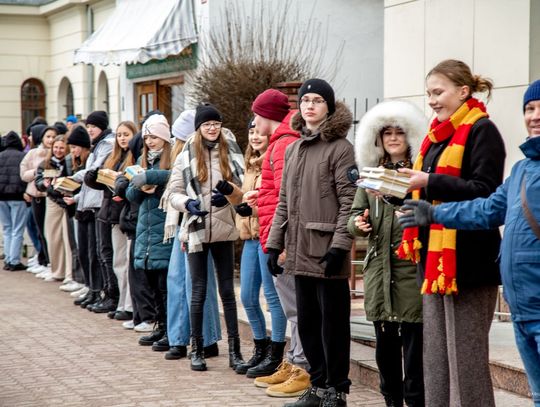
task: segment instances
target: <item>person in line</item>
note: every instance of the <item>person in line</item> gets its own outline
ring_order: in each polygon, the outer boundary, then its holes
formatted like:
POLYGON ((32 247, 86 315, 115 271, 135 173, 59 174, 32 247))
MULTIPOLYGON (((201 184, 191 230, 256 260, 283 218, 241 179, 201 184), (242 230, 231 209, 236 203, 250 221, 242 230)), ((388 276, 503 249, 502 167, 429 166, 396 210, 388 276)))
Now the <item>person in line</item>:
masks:
POLYGON ((148 282, 150 290, 154 298, 156 323, 153 332, 140 337, 138 343, 143 346, 150 346, 167 335, 166 319, 167 289, 166 285, 168 265, 172 247, 171 243, 163 241, 164 234, 165 214, 159 207, 160 201, 170 176, 171 159, 170 127, 164 115, 156 114, 149 117, 144 123, 142 130, 142 134, 144 142, 142 154, 137 163, 146 171, 134 175, 130 182, 126 194, 128 201, 139 203, 134 256, 134 269, 143 270, 148 282))
POLYGON ((3 149, 0 153, 0 193, 0 222, 3 228, 3 244, 5 257, 4 262, 4 270, 15 271, 24 270, 28 267, 21 263, 21 252, 24 232, 27 221, 27 207, 24 198, 24 194, 27 186, 20 176, 20 166, 25 154, 23 151, 23 145, 20 137, 15 131, 11 131, 2 137, 2 143, 3 149))
MULTIPOLYGON (((186 246, 179 240, 181 222, 184 214, 170 206, 170 188, 168 187, 162 197, 162 209, 166 210, 165 232, 164 239, 174 239, 167 277, 167 319, 168 337, 164 338, 153 345, 153 350, 166 351, 165 360, 176 360, 187 356, 187 348, 189 344, 191 326, 190 322, 191 278, 186 253, 186 246)), ((219 350, 217 342, 221 339, 221 328, 217 298, 217 286, 211 254, 209 253, 206 297, 203 314, 203 328, 204 346, 203 350, 206 358, 218 356, 219 350)), ((195 130, 194 124, 195 110, 191 109, 182 112, 172 125, 172 133, 175 138, 171 160, 176 165, 179 156, 188 138, 194 134, 195 130)))
POLYGON ((525 125, 528 135, 526 140, 520 147, 526 158, 518 162, 514 165, 508 178, 489 197, 450 203, 444 203, 435 206, 424 200, 406 201, 405 210, 413 209, 399 219, 403 227, 427 227, 433 224, 439 224, 445 227, 464 230, 494 229, 504 224, 505 228, 500 253, 501 272, 505 299, 509 305, 513 322, 516 343, 525 367, 535 407, 540 407, 540 265, 539 261, 540 245, 540 207, 538 198, 540 194, 540 79, 528 86, 523 99, 523 108, 525 125))
MULTIPOLYGON (((364 304, 367 320, 373 321, 376 338, 376 358, 380 379, 380 389, 387 406, 403 406, 404 400, 407 406, 424 406, 423 372, 422 365, 422 299, 416 277, 416 265, 396 257, 395 249, 401 241, 402 231, 395 215, 404 200, 389 196, 384 196, 362 188, 357 189, 348 224, 349 232, 356 236, 369 237, 367 252, 364 263, 364 304)), ((355 149, 358 168, 381 166, 388 169, 412 168, 412 161, 417 153, 427 127, 427 119, 419 109, 410 103, 398 100, 392 100, 377 104, 364 115, 356 132, 355 149)))
MULTIPOLYGON (((214 106, 208 105, 197 106, 195 118, 195 134, 188 140, 173 169, 170 186, 170 203, 172 207, 184 213, 181 228, 181 240, 187 242, 189 270, 191 274, 192 284, 191 313, 191 335, 192 339, 191 370, 202 371, 207 369, 204 351, 204 340, 202 331, 204 306, 207 292, 208 254, 212 255, 217 276, 220 296, 222 301, 227 329, 229 349, 229 366, 234 369, 238 365, 244 363, 240 350, 237 311, 233 280, 234 276, 234 241, 239 237, 234 222, 234 210, 224 195, 214 188, 222 180, 231 181, 240 186, 243 180, 244 161, 240 150, 231 133, 222 129, 222 115, 214 106)), ((240 203, 240 197, 236 203, 240 203)))
MULTIPOLYGON (((497 260, 500 244, 500 234, 497 228, 481 231, 456 230, 438 225, 428 227, 404 229, 402 243, 398 249, 398 255, 417 264, 423 293, 424 350, 423 354, 425 397, 426 406, 460 405, 494 407, 494 395, 489 366, 489 333, 501 280, 497 260)), ((472 95, 478 92, 487 92, 489 97, 493 86, 492 82, 478 75, 473 75, 467 64, 457 60, 445 60, 436 65, 427 75, 426 82, 428 103, 436 115, 423 142, 413 168, 399 170, 410 175, 410 187, 413 199, 424 199, 434 203, 460 201, 489 196, 502 182, 506 154, 502 138, 494 123, 489 118, 484 104, 472 95)))
POLYGON ((266 246, 269 253, 269 269, 275 274, 283 273, 283 269, 279 264, 279 257, 285 248, 287 254, 284 267, 286 273, 294 275, 295 279, 299 335, 309 364, 311 387, 307 389, 297 402, 284 404, 288 407, 306 407, 323 405, 327 407, 346 406, 346 398, 351 383, 348 377, 350 358, 350 296, 348 283, 350 251, 352 246, 352 237, 346 228, 356 188, 348 177, 348 173, 355 169, 354 148, 346 137, 352 123, 351 111, 342 103, 335 103, 334 89, 323 79, 311 79, 304 82, 299 91, 300 111, 292 119, 292 128, 301 132, 301 138, 287 149, 279 200, 266 246))

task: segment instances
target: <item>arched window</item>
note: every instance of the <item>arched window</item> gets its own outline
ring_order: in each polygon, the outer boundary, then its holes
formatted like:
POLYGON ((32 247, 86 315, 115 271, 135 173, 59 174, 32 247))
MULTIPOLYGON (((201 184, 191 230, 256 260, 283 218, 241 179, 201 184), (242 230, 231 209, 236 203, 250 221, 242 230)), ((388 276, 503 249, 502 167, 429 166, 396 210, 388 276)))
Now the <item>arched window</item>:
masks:
POLYGON ((109 90, 107 77, 104 71, 102 71, 99 76, 97 86, 96 110, 101 110, 105 111, 109 114, 109 90))
POLYGON ((73 89, 71 83, 68 78, 64 77, 61 81, 59 86, 58 93, 58 120, 64 120, 68 116, 74 114, 74 102, 73 89))
POLYGON ((23 132, 36 116, 46 117, 46 97, 44 85, 39 79, 31 78, 22 83, 21 90, 21 106, 22 130, 23 132))

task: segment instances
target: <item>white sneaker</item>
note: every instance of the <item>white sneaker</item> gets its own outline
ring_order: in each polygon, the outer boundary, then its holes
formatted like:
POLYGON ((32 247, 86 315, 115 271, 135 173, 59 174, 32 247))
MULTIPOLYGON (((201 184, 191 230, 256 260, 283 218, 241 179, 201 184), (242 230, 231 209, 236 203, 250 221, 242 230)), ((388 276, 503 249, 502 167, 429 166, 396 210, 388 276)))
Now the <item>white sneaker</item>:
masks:
POLYGON ((47 278, 52 277, 52 275, 53 275, 51 270, 47 270, 37 275, 35 275, 44 280, 47 278))
POLYGON ((38 264, 38 254, 37 254, 32 257, 28 259, 27 266, 29 266, 30 267, 35 265, 38 264))
POLYGON ((37 274, 42 272, 46 270, 46 267, 39 264, 37 264, 27 269, 27 271, 32 273, 37 274))
POLYGON ((35 274, 35 277, 38 278, 45 278, 46 275, 50 273, 50 272, 51 271, 44 267, 42 271, 40 272, 35 274))
POLYGON ((154 327, 154 323, 150 321, 144 321, 139 324, 133 327, 134 331, 139 332, 152 332, 154 327))
POLYGON ((50 273, 44 277, 44 281, 47 282, 59 282, 60 280, 54 277, 52 273, 52 272, 50 273))
POLYGON ((70 293, 70 296, 75 297, 82 297, 86 295, 89 290, 89 288, 85 286, 81 286, 83 287, 78 290, 74 291, 70 293))
POLYGON ((135 326, 133 320, 129 320, 122 323, 123 328, 130 330, 134 329, 135 326))
POLYGON ((66 283, 65 283, 58 288, 61 290, 67 292, 72 292, 77 291, 84 287, 85 286, 81 284, 72 280, 70 280, 66 283))

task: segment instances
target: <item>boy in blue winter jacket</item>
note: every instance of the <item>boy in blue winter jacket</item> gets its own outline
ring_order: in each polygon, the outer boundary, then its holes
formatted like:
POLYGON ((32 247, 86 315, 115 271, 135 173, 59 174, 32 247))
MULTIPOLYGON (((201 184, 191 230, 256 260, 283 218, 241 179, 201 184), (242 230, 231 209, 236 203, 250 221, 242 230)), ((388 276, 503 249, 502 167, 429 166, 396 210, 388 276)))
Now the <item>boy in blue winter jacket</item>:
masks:
POLYGON ((516 163, 513 167, 510 175, 500 187, 490 196, 469 201, 446 203, 434 206, 425 201, 406 201, 403 210, 411 210, 400 218, 401 227, 424 226, 434 223, 457 229, 490 229, 506 224, 500 252, 500 267, 504 289, 504 296, 509 305, 512 317, 516 342, 525 367, 535 406, 540 407, 540 216, 540 79, 529 86, 524 95, 523 107, 525 123, 528 133, 527 139, 520 147, 526 158, 516 163))

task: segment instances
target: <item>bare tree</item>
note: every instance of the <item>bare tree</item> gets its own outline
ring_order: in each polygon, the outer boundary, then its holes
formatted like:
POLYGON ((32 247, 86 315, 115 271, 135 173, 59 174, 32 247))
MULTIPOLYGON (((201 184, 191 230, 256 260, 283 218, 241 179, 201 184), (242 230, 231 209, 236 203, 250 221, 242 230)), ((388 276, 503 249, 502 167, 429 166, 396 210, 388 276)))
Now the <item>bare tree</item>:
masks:
POLYGON ((324 24, 314 18, 316 7, 315 3, 310 11, 300 10, 297 2, 293 10, 292 2, 285 0, 273 0, 272 2, 262 1, 254 1, 248 11, 245 6, 230 1, 225 4, 219 23, 211 31, 206 43, 200 44, 208 52, 208 58, 200 61, 199 69, 192 79, 194 86, 193 97, 199 101, 206 101, 215 105, 224 115, 224 124, 234 132, 242 149, 247 145, 247 124, 251 114, 250 105, 259 93, 284 81, 300 81, 317 76, 332 80, 339 65, 343 46, 336 49, 332 64, 326 67, 322 60, 327 50, 327 33, 323 29, 324 24))

